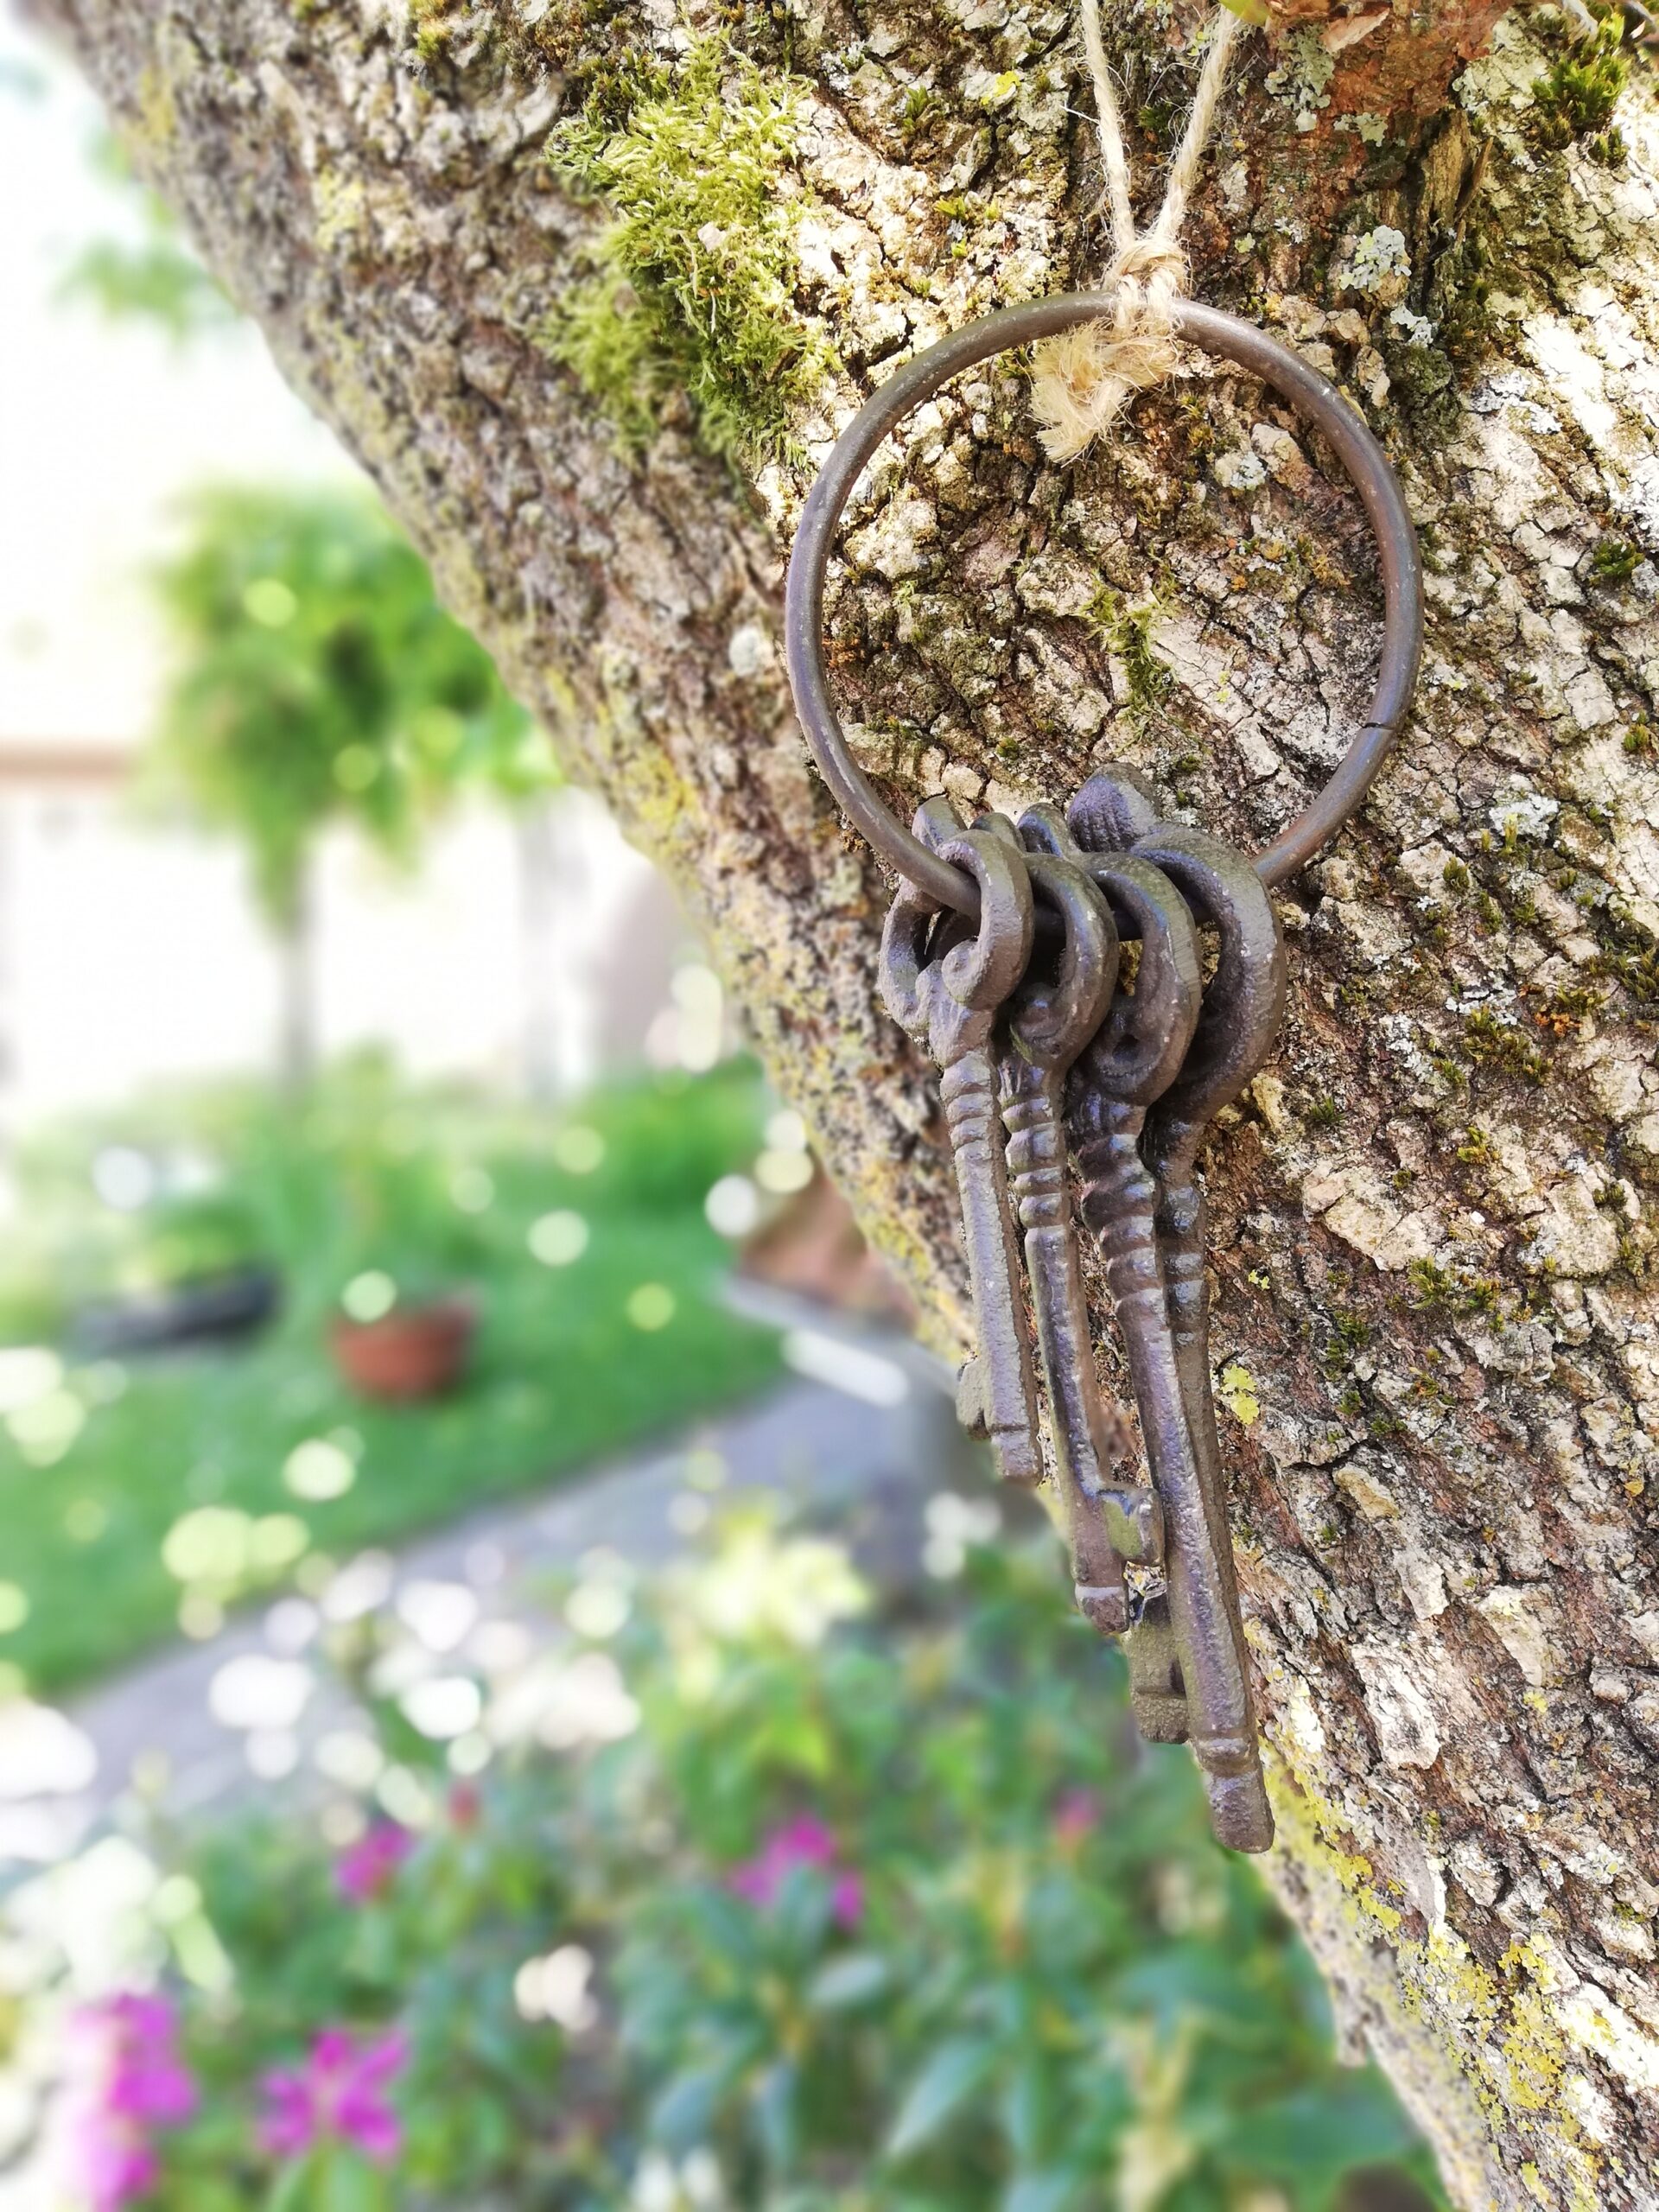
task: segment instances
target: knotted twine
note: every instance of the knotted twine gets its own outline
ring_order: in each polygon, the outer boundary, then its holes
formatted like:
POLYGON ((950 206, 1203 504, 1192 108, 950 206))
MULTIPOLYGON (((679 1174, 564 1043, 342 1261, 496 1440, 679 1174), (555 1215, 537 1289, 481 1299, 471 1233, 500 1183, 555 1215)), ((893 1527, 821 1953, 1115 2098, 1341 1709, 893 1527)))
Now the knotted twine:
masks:
POLYGON ((1129 163, 1101 23, 1099 0, 1080 0, 1084 45, 1093 84, 1115 250, 1103 284, 1115 294, 1113 313, 1046 340, 1033 351, 1031 401, 1045 452, 1057 463, 1078 456, 1109 423, 1133 393, 1161 382, 1177 367, 1173 309, 1186 284, 1189 267, 1179 238, 1228 74, 1232 51, 1246 26, 1225 4, 1218 10, 1185 130, 1168 173, 1162 204, 1149 230, 1138 232, 1132 202, 1129 163))

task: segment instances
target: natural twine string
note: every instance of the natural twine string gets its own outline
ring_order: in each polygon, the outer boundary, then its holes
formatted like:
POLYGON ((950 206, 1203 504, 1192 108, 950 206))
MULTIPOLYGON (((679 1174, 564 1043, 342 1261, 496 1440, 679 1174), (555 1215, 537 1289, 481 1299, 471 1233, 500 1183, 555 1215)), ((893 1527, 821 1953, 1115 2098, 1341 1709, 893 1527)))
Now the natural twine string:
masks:
POLYGON ((1186 128, 1170 169, 1158 216, 1145 234, 1137 232, 1131 196, 1131 178, 1118 105, 1103 40, 1098 0, 1081 0, 1084 45, 1093 83, 1115 251, 1103 283, 1116 294, 1113 314, 1048 339, 1034 351, 1031 399, 1045 451, 1056 462, 1075 458, 1109 425, 1132 394, 1164 380, 1177 365, 1173 310, 1188 280, 1187 263, 1179 237, 1224 87, 1234 48, 1246 26, 1224 5, 1218 10, 1186 128))

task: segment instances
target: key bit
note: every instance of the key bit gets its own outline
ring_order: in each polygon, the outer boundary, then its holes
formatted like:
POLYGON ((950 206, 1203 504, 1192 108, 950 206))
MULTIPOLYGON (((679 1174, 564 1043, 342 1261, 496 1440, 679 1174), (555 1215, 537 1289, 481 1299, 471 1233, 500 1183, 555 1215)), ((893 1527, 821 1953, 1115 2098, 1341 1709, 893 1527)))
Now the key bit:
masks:
POLYGON ((997 1075, 993 1039, 997 1014, 1024 972, 1033 944, 1033 906, 1024 857, 988 831, 963 830, 947 800, 934 798, 918 809, 912 827, 931 849, 973 875, 980 893, 980 918, 973 934, 938 927, 940 909, 908 884, 900 887, 883 931, 880 976, 882 1000, 892 1016, 929 1051, 942 1070, 941 1092, 957 1181, 978 1349, 959 1379, 957 1405, 965 1425, 988 1440, 1001 1478, 1032 1485, 1042 1478, 1033 1363, 1021 1296, 996 1102, 997 1075))
POLYGON ((1180 1655, 1173 1627, 1166 1589, 1144 1593, 1137 1605, 1124 1649, 1130 1665, 1131 1705, 1141 1734, 1147 1742, 1182 1744, 1189 1740, 1189 1721, 1180 1655))
MULTIPOLYGON (((1071 862, 1038 852, 1027 856, 1033 890, 1058 925, 1052 956, 1040 950, 1007 1008, 1008 1044, 998 1060, 1011 1187, 1021 1224, 1051 1420, 1055 1470, 1065 1510, 1078 1609, 1104 1634, 1121 1633, 1129 1620, 1122 1557, 1154 1561, 1161 1554, 1161 1517, 1154 1492, 1116 1484, 1108 1471, 1129 1457, 1122 1419, 1102 1392, 1094 1361, 1068 1189, 1063 1100, 1065 1075, 1108 1012, 1117 973, 1120 945, 1109 912, 1084 871, 1071 862)), ((980 818, 1007 841, 1019 836, 1004 817, 980 818)))
MULTIPOLYGON (((1217 1838, 1236 1848, 1262 1849, 1270 1839, 1245 1675, 1185 1410, 1156 1228, 1158 1191, 1138 1148, 1147 1111, 1176 1082, 1196 1030, 1201 1002, 1198 945, 1192 915, 1171 880, 1139 855, 1083 853, 1071 848, 1141 941, 1135 991, 1118 997, 1106 1025, 1074 1067, 1067 1120, 1081 1175, 1083 1214, 1099 1241, 1134 1382, 1149 1465, 1166 1516, 1166 1609, 1149 1599, 1128 1638, 1133 1701, 1149 1736, 1169 1738, 1181 1719, 1202 1771, 1217 1838)), ((1021 819, 1037 841, 1065 855, 1071 835, 1054 808, 1040 808, 1021 819)))

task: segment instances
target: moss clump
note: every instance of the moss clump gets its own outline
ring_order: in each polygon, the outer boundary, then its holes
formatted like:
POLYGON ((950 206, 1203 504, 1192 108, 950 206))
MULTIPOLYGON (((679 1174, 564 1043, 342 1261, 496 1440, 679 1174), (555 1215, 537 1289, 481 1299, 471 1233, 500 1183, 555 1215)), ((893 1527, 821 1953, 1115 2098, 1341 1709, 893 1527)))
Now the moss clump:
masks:
POLYGON ((1500 1285, 1459 1268, 1451 1270, 1431 1259, 1414 1259, 1408 1264, 1409 1303, 1413 1309, 1422 1313, 1445 1312, 1463 1317, 1490 1314, 1498 1305, 1500 1285))
POLYGON ((1474 1065, 1535 1083, 1541 1081, 1548 1070, 1546 1056, 1517 1027, 1503 1022, 1484 1007, 1470 1014, 1465 1023, 1461 1040, 1464 1052, 1474 1065))
POLYGON ((1464 1048, 1478 1066, 1496 1070, 1533 1085, 1541 1083, 1550 1071, 1548 1055, 1522 1030, 1492 1019, 1489 1028, 1478 1014, 1465 1026, 1464 1048))
POLYGON ((1387 332, 1379 335, 1379 349, 1389 374, 1393 398, 1421 435, 1437 440, 1450 435, 1460 419, 1460 407, 1456 390, 1456 368, 1449 352, 1440 345, 1387 332))
MULTIPOLYGON (((1601 22, 1594 34, 1562 54, 1533 86, 1535 133, 1542 144, 1558 149, 1605 131, 1629 73, 1623 53, 1622 18, 1616 14, 1601 22)), ((1623 149, 1611 143, 1618 134, 1609 133, 1605 146, 1592 149, 1616 160, 1623 149)))
POLYGON ((586 391, 600 403, 629 449, 643 450, 661 426, 672 392, 685 386, 683 375, 671 349, 664 343, 660 318, 647 308, 634 288, 620 275, 600 271, 575 288, 561 308, 556 324, 544 324, 538 336, 545 349, 570 369, 586 391))
POLYGON ((1607 992, 1591 984, 1566 988, 1554 995, 1535 1016, 1540 1027, 1559 1039, 1569 1034, 1584 1018, 1598 1014, 1606 1003, 1607 992))
POLYGON ((423 62, 431 66, 442 58, 444 47, 442 0, 416 0, 411 10, 416 51, 423 62))
POLYGON ((1129 712, 1134 718, 1147 714, 1166 697, 1174 684, 1171 671, 1152 649, 1152 634, 1162 611, 1155 598, 1131 605, 1109 588, 1102 588, 1090 605, 1085 619, 1122 665, 1128 683, 1129 712))
POLYGON ((928 124, 941 105, 938 93, 927 86, 915 86, 906 92, 899 111, 899 124, 906 138, 912 137, 928 124))
POLYGON ((1632 577, 1642 558, 1639 547, 1611 532, 1601 538, 1592 552, 1590 565, 1591 575, 1597 582, 1611 586, 1622 585, 1632 577))
POLYGON ((1593 976, 1612 978, 1624 985, 1640 1012, 1647 1016, 1659 1001, 1659 939, 1618 901, 1611 901, 1597 919, 1595 931, 1599 949, 1588 971, 1593 976))
POLYGON ((1439 325, 1440 346, 1456 367, 1461 370, 1481 359, 1490 347, 1494 333, 1490 302, 1495 269, 1490 247, 1472 213, 1468 231, 1435 262, 1427 295, 1428 311, 1439 325))
POLYGON ((635 61, 595 91, 587 109, 556 127, 548 149, 553 166, 575 188, 605 201, 613 217, 592 249, 592 268, 538 334, 548 353, 569 365, 635 445, 652 434, 670 392, 689 395, 704 443, 719 453, 751 458, 782 448, 795 416, 832 362, 826 343, 808 327, 793 302, 793 231, 801 200, 780 189, 803 88, 794 79, 771 76, 714 37, 696 47, 677 71, 635 61))
POLYGON ((1347 1375, 1357 1353, 1363 1350, 1370 1337, 1370 1326, 1363 1314, 1340 1307, 1333 1307, 1327 1317, 1333 1334, 1319 1353, 1320 1363, 1331 1377, 1339 1379, 1347 1375))

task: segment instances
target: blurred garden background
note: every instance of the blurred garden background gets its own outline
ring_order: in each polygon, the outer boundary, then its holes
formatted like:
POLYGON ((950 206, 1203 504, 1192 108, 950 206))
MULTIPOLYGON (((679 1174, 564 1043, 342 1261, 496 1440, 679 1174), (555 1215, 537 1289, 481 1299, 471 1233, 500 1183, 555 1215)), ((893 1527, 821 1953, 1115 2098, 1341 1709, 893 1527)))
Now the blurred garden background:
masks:
POLYGON ((1441 2202, 1427 2159, 1376 2070, 1346 2063, 1325 1993, 1255 1869, 1213 1848, 1185 1757, 1136 1742, 1117 1660, 1078 1623, 1042 1515, 1012 1511, 952 1426, 946 1386, 816 1169, 800 1119, 768 1090, 667 890, 556 766, 477 645, 439 609, 427 571, 123 167, 76 81, 11 23, 1 25, 0 414, 0 2205, 16 2212, 389 2207, 661 2212, 1403 2212, 1441 2202))

